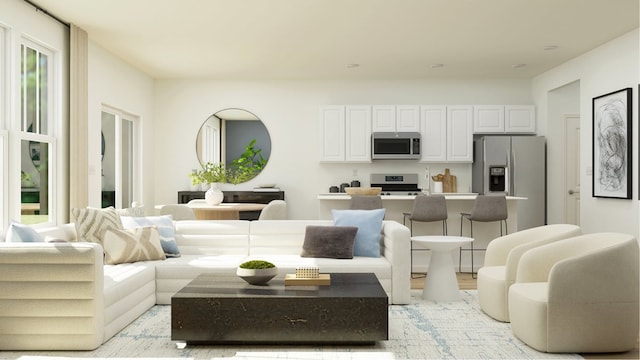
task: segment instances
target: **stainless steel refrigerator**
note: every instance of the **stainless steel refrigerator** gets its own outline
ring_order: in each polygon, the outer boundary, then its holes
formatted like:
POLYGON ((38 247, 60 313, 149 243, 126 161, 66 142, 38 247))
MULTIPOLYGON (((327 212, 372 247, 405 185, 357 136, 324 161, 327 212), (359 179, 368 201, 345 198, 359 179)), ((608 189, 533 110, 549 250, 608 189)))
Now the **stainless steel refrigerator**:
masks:
POLYGON ((481 194, 498 194, 502 193, 508 196, 526 197, 527 200, 518 201, 518 231, 546 224, 546 142, 543 136, 510 136, 492 135, 474 138, 474 160, 472 168, 472 191, 481 194))

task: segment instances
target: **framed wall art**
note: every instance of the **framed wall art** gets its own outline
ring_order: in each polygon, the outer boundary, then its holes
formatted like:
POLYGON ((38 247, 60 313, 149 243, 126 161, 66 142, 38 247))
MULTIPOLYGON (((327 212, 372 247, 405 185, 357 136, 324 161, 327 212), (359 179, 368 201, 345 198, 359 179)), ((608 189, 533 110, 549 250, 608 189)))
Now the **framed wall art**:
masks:
POLYGON ((632 88, 626 88, 593 98, 592 106, 593 118, 593 140, 592 144, 593 150, 592 161, 593 177, 592 192, 593 197, 631 199, 632 191, 632 126, 631 122, 632 104, 632 88))

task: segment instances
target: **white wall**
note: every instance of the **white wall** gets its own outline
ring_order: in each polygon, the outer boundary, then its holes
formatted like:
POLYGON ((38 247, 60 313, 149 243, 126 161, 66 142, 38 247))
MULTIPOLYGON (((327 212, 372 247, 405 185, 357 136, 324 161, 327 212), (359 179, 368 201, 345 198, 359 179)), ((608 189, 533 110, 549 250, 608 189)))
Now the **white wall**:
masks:
POLYGON ((89 202, 90 206, 101 207, 101 142, 100 135, 102 106, 106 105, 136 116, 140 119, 139 125, 142 136, 136 139, 141 148, 141 158, 137 159, 139 165, 134 167, 139 173, 135 176, 139 180, 134 191, 140 195, 138 199, 134 199, 146 205, 154 203, 153 195, 154 185, 153 167, 154 149, 153 145, 154 125, 154 80, 142 71, 131 66, 90 40, 89 45, 89 138, 89 202))
MULTIPOLYGON (((638 222, 639 216, 638 193, 638 84, 640 83, 639 70, 639 34, 637 29, 549 71, 532 80, 532 92, 539 110, 537 118, 547 125, 541 130, 548 135, 548 145, 549 157, 563 158, 563 142, 564 124, 556 119, 548 119, 548 110, 555 100, 549 101, 549 94, 566 85, 579 81, 579 106, 581 134, 580 175, 581 190, 580 211, 581 215, 580 224, 586 233, 600 231, 616 231, 630 233, 638 237, 638 222), (628 87, 633 89, 632 137, 632 193, 633 199, 629 200, 596 198, 592 197, 592 178, 589 172, 592 161, 592 98, 628 87)), ((564 183, 562 163, 556 161, 550 163, 548 181, 551 187, 561 187, 564 183)), ((563 195, 551 191, 548 198, 548 209, 563 209, 563 195)), ((561 222, 560 214, 554 213, 549 222, 561 222)))
MULTIPOLYGON (((200 125, 212 114, 220 110, 233 107, 244 108, 262 119, 270 133, 272 144, 271 159, 262 173, 252 181, 233 187, 239 190, 249 190, 258 184, 275 183, 285 191, 290 217, 297 219, 312 219, 318 217, 317 193, 328 192, 329 186, 357 179, 365 186, 369 186, 369 173, 374 172, 413 172, 423 175, 425 165, 416 161, 388 161, 369 164, 319 164, 318 110, 320 105, 341 104, 420 104, 533 104, 529 80, 460 80, 438 81, 291 81, 251 82, 192 80, 157 80, 156 85, 156 99, 154 127, 155 152, 155 204, 174 203, 177 198, 177 191, 190 189, 188 174, 199 166, 195 150, 195 140, 200 125)), ((453 175, 458 176, 458 192, 468 191, 470 186, 470 165, 448 165, 453 175)), ((431 174, 442 173, 445 166, 431 164, 431 174)), ((224 188, 229 189, 234 186, 226 184, 224 188)))

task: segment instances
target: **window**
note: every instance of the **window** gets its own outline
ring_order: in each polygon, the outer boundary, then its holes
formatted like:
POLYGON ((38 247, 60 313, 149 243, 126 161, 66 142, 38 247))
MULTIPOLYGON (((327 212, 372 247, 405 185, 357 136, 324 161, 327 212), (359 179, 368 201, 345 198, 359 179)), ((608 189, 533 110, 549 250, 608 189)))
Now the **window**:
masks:
POLYGON ((53 203, 52 178, 50 169, 54 168, 53 163, 55 138, 51 132, 53 121, 51 105, 53 102, 50 90, 52 83, 52 52, 26 40, 21 44, 20 51, 21 58, 20 67, 20 143, 21 195, 20 199, 21 209, 21 222, 28 224, 43 223, 53 221, 50 217, 53 203))
POLYGON ((68 189, 65 185, 67 176, 66 167, 67 159, 63 157, 67 142, 64 123, 69 116, 68 102, 69 78, 68 46, 69 30, 68 26, 40 13, 29 2, 15 2, 0 11, 0 226, 0 232, 4 231, 12 220, 44 226, 68 220, 68 189))
POLYGON ((136 144, 135 142, 137 117, 111 108, 103 108, 102 115, 101 151, 102 157, 102 207, 113 206, 117 208, 128 208, 136 198, 135 175, 136 144))

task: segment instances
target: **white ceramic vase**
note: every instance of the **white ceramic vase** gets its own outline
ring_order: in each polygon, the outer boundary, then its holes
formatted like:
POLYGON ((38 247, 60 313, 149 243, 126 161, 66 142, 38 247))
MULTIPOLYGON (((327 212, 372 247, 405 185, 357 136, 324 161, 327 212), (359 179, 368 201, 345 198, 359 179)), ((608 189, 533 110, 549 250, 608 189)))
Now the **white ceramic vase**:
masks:
POLYGON ((207 204, 214 205, 218 205, 223 202, 224 195, 222 191, 219 187, 219 183, 211 183, 209 188, 205 193, 205 199, 207 203, 207 204))

